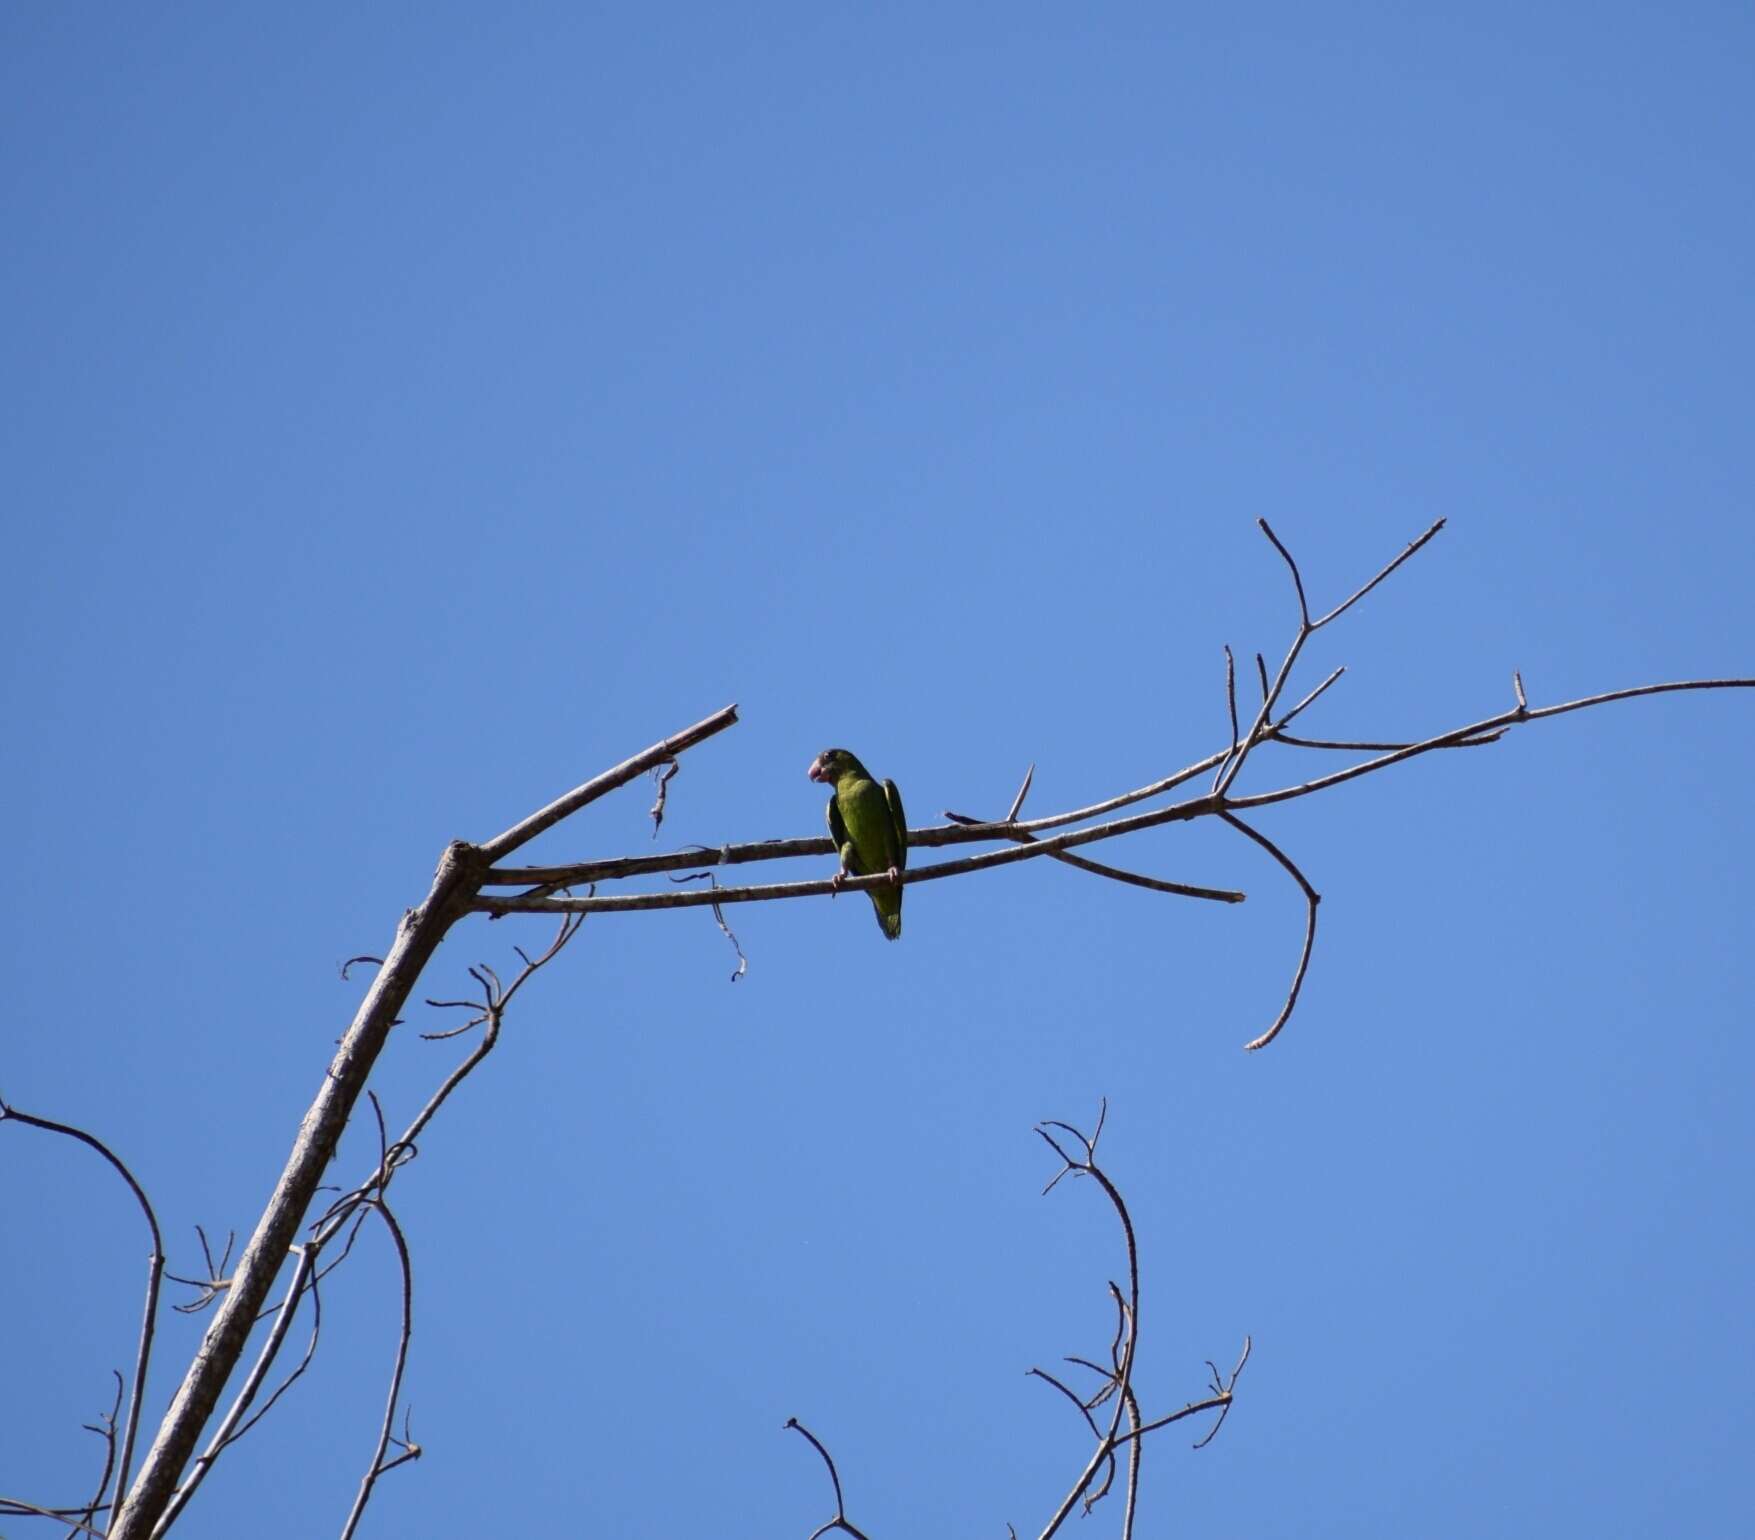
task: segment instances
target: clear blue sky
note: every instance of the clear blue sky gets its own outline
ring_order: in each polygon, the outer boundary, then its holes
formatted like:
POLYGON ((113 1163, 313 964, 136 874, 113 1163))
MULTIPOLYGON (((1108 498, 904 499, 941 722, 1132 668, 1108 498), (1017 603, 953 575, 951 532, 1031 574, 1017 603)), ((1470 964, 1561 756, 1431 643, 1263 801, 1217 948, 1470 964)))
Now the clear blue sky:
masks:
MULTIPOLYGON (((1331 602, 1441 515, 1450 527, 1311 652, 1301 683, 1350 665, 1308 725, 1330 736, 1420 736, 1505 707, 1516 667, 1538 703, 1661 678, 1752 673, 1755 21, 1736 5, 752 8, 8 6, 0 22, 5 529, 6 1016, 0 1094, 108 1138, 154 1194, 179 1272, 198 1268, 193 1227, 249 1229, 361 990, 335 964, 383 948, 449 838, 486 838, 572 784, 734 699, 743 723, 686 759, 659 847, 818 832, 810 756, 842 742, 903 785, 914 821, 1001 811, 1032 760, 1038 814, 1138 785, 1209 752, 1224 735, 1221 644, 1278 655, 1293 617, 1285 574, 1253 525, 1266 514, 1331 602)), ((704 911, 597 919, 524 997, 503 1042, 394 1189, 417 1259, 412 1427, 428 1458, 387 1478, 367 1533, 469 1536, 563 1521, 585 1535, 805 1535, 831 1511, 821 1467, 783 1420, 798 1415, 837 1453, 853 1519, 874 1535, 1035 1533, 1087 1453, 1068 1409, 1023 1370, 1103 1347, 1119 1246, 1089 1185, 1036 1195, 1053 1168, 1030 1125, 1112 1104, 1106 1162, 1135 1205, 1148 1292, 1138 1382, 1149 1410, 1179 1406, 1254 1333, 1239 1407, 1212 1448, 1164 1433, 1147 1455, 1145 1532, 1263 1536, 1726 1535, 1746 1524, 1755 1406, 1751 817, 1755 698, 1727 693, 1610 706, 1263 815, 1324 895, 1320 941, 1298 1017, 1267 1054, 1239 1051, 1277 1009, 1303 925, 1299 895, 1254 846, 1205 827, 1147 834, 1110 859, 1250 894, 1231 909, 1118 888, 1045 861, 909 890, 904 941, 885 945, 859 899, 742 907, 746 979, 704 911)), ((127 1197, 86 1152, 0 1127, 0 1493, 71 1502, 89 1487, 110 1368, 130 1362, 146 1243, 127 1197)), ((213 1477, 189 1533, 328 1533, 346 1507, 381 1407, 397 1295, 380 1235, 329 1286, 319 1367, 213 1477)), ((541 843, 557 859, 653 849, 638 786, 541 843)), ((421 993, 452 996, 546 926, 471 922, 448 941, 421 993)), ((398 1127, 461 1051, 418 1041, 418 1011, 376 1081, 398 1127)), ((162 1408, 205 1319, 168 1318, 151 1399, 162 1408)), ((1285 751, 1251 765, 1246 790, 1309 771, 1285 751)), ((362 1175, 376 1136, 355 1126, 336 1180, 362 1175)))

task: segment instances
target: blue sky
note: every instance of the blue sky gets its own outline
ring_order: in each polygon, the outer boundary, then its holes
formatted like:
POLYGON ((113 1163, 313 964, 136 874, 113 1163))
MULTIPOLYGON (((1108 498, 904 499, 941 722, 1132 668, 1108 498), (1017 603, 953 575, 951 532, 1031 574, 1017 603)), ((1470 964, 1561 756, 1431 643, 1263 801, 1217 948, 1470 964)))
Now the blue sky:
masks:
MULTIPOLYGON (((574 783, 733 700, 742 723, 686 758, 657 848, 818 832, 810 757, 841 742, 902 784, 914 822, 1002 811, 1032 761, 1037 815, 1135 787, 1212 751, 1225 736, 1222 645, 1279 655, 1295 614, 1259 515, 1298 553, 1315 603, 1334 602, 1440 516, 1439 539, 1310 648, 1300 683, 1349 665, 1307 726, 1329 737, 1419 737, 1505 708, 1515 667, 1538 704, 1645 681, 1752 673, 1753 22, 1738 6, 888 8, 300 8, 60 6, 0 15, 0 262, 8 321, 0 436, 10 588, 0 666, 13 875, 0 902, 10 1000, 0 1095, 107 1138, 153 1193, 178 1272, 198 1267, 193 1226, 250 1228, 359 994, 336 963, 384 947, 450 838, 487 838, 574 783)), ((1145 1462, 1146 1532, 1348 1536, 1728 1533, 1744 1520, 1753 1402, 1750 849, 1755 697, 1681 695, 1578 714, 1261 815, 1325 897, 1301 1009, 1269 1052, 1239 1052, 1278 1009, 1303 927, 1299 894, 1253 845, 1207 826, 1149 832, 1107 858, 1250 897, 1224 908, 1120 888, 1043 861, 911 889, 897 946, 848 898, 738 908, 747 978, 703 910, 597 918, 521 999, 503 1040, 393 1189, 416 1256, 412 1426, 428 1455, 385 1479, 365 1532, 479 1535, 565 1516, 586 1534, 808 1534, 832 1509, 796 1414, 837 1454, 853 1520, 872 1534, 1036 1532, 1087 1456, 1069 1410, 1023 1370, 1103 1348, 1119 1243, 1089 1183, 1036 1195, 1054 1167, 1030 1125, 1111 1107, 1105 1163, 1134 1206, 1146 1283, 1138 1383, 1149 1412, 1181 1405, 1254 1334, 1237 1410, 1211 1448, 1163 1433, 1145 1462)), ((130 1362, 146 1243, 126 1196, 84 1151, 0 1127, 1 1494, 71 1502, 90 1486, 109 1369, 130 1362)), ((187 1531, 301 1536, 340 1522, 379 1418, 397 1299, 387 1246, 372 1233, 328 1288, 318 1367, 214 1474, 187 1531)), ((654 849, 638 786, 543 839, 533 858, 581 858, 654 849)), ((445 997, 548 935, 540 921, 455 931, 421 991, 445 997)), ((400 1127, 462 1050, 398 1035, 374 1084, 400 1127)), ((203 1318, 164 1326, 151 1409, 169 1398, 203 1318)), ((1314 759, 1281 749, 1251 763, 1245 791, 1304 778, 1314 759)), ((356 1122, 335 1177, 363 1175, 377 1136, 356 1122)))

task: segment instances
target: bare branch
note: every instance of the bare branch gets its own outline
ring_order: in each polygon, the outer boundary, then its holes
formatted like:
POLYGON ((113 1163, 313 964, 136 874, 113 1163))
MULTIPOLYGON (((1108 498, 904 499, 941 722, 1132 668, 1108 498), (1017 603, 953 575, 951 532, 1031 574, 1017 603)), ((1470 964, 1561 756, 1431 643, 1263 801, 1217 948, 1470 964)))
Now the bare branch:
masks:
POLYGON ((105 1448, 105 1456, 99 1481, 81 1519, 81 1527, 89 1527, 94 1521, 97 1514, 107 1506, 104 1501, 115 1465, 117 1446, 116 1434, 125 1388, 121 1373, 111 1370, 116 1383, 112 1407, 108 1413, 100 1414, 100 1423, 83 1425, 85 1429, 102 1437, 105 1448))
POLYGON ((1438 749, 1461 746, 1488 733, 1496 734, 1525 721, 1535 721, 1618 701, 1680 691, 1755 688, 1755 678, 1729 678, 1652 684, 1607 692, 1543 708, 1513 709, 1387 753, 1382 756, 1311 781, 1273 791, 1228 800, 1228 805, 1235 810, 1263 806, 1319 791, 1438 749))
POLYGON ((783 1427, 800 1432, 818 1452, 828 1469, 835 1495, 836 1509, 834 1517, 816 1530, 811 1540, 838 1528, 858 1540, 867 1540, 863 1533, 846 1519, 843 1493, 834 1461, 821 1441, 795 1417, 789 1417, 783 1427))
POLYGON ((104 1540, 104 1534, 94 1528, 89 1520, 81 1517, 86 1511, 84 1507, 56 1509, 40 1506, 23 1499, 8 1497, 0 1497, 0 1514, 16 1516, 43 1517, 68 1525, 77 1533, 87 1533, 99 1540, 104 1540))
POLYGON ((1284 715, 1273 730, 1272 735, 1283 740, 1282 729, 1325 693, 1346 671, 1344 665, 1336 668, 1318 685, 1284 715))
POLYGON ((1438 534, 1445 526, 1447 520, 1441 517, 1371 579, 1344 601, 1319 619, 1309 624, 1312 631, 1319 629, 1337 618, 1380 584, 1438 534))
POLYGON ((0 1123, 11 1121, 73 1139, 98 1153, 124 1181, 144 1214, 152 1242, 133 1380, 119 1458, 116 1467, 116 1497, 118 1502, 125 1491, 136 1440, 156 1325, 158 1301, 166 1260, 160 1230, 152 1204, 127 1165, 100 1140, 77 1127, 24 1113, 0 1099, 0 1123))
POLYGON ((1310 620, 1308 606, 1300 573, 1297 564, 1287 549, 1263 518, 1257 518, 1258 526, 1285 562, 1292 576, 1298 600, 1302 629, 1306 631, 1315 629, 1310 620))
POLYGON ((1307 971, 1315 938, 1317 911, 1320 897, 1297 866, 1273 842, 1228 811, 1222 811, 1219 815, 1223 821, 1245 835, 1269 853, 1297 883, 1305 895, 1307 907, 1307 920, 1304 940, 1297 968, 1282 1009, 1268 1030, 1245 1045, 1247 1050, 1253 1051, 1264 1047, 1276 1037, 1292 1014, 1307 971))
MULTIPOLYGON (((1247 895, 1239 891, 1207 888, 1152 877, 1077 856, 1067 852, 1060 852, 1053 858, 1063 863, 1107 879, 1153 891, 1186 897, 1229 903, 1243 902, 1247 895)), ((986 821, 947 810, 945 816, 954 822, 969 826, 981 825, 986 821)), ((1012 837, 1020 844, 1036 843, 1036 837, 1021 830, 1012 837)))
MULTIPOLYGON (((1409 742, 1311 739, 1274 730, 1270 735, 1274 741, 1288 746, 1337 751, 1372 752, 1404 749, 1412 746, 1409 742)), ((1498 742, 1507 730, 1503 728, 1478 738, 1461 740, 1443 746, 1453 748, 1465 748, 1489 745, 1498 742)))
POLYGON ((1221 1414, 1207 1434, 1191 1447, 1198 1449, 1204 1447, 1212 1441, 1234 1401, 1234 1386, 1252 1352, 1252 1339, 1246 1335, 1240 1357, 1228 1378, 1222 1381, 1215 1370, 1212 1396, 1199 1402, 1190 1403, 1178 1411, 1143 1424, 1137 1431, 1123 1435, 1118 1442, 1141 1439, 1146 1434, 1205 1411, 1219 1410, 1221 1414))
MULTIPOLYGON (((1235 667, 1233 653, 1228 643, 1223 648, 1226 662, 1226 691, 1230 728, 1230 744, 1215 775, 1212 789, 1216 792, 1230 762, 1238 751, 1239 733, 1235 681, 1235 667)), ((1264 705, 1267 699, 1264 679, 1264 705)))
POLYGON ((738 713, 733 705, 664 740, 583 785, 479 847, 458 840, 446 849, 424 902, 404 915, 396 937, 328 1066, 271 1197, 256 1226, 201 1346, 176 1392, 132 1488, 116 1507, 110 1540, 145 1540, 159 1529, 182 1474, 244 1349, 251 1329, 289 1250, 357 1101, 413 987, 451 926, 466 913, 491 862, 505 858, 544 830, 617 787, 735 723, 738 713))
MULTIPOLYGON (((1235 781, 1254 747, 1267 737, 1272 714, 1305 643, 1314 632, 1336 618, 1386 578, 1443 528, 1444 520, 1440 519, 1353 595, 1317 621, 1311 620, 1302 580, 1295 560, 1263 518, 1256 522, 1290 569, 1298 598, 1300 624, 1272 684, 1264 692, 1263 700, 1249 731, 1234 756, 1215 781, 1214 791, 1223 797, 1235 781)), ((1288 720, 1325 689, 1326 684, 1288 715, 1288 720)))
POLYGON ((1026 1371, 1026 1377, 1038 1377, 1062 1393, 1078 1411, 1094 1437, 1101 1438, 1102 1433, 1086 1402, 1059 1379, 1038 1367, 1033 1367, 1026 1371))
MULTIPOLYGON (((225 1447, 236 1437, 246 1411, 263 1383, 292 1324, 296 1308, 316 1255, 310 1248, 296 1248, 297 1262, 284 1295, 283 1303, 249 1373, 204 1451, 196 1458, 186 1478, 172 1492, 151 1534, 161 1536, 168 1531, 188 1504, 225 1447)), ((207 1332, 211 1341, 218 1324, 207 1332)))
MULTIPOLYGON (((368 1205, 385 1222, 396 1251, 402 1279, 402 1311, 400 1336, 384 1416, 373 1455, 341 1534, 341 1540, 352 1540, 377 1481, 386 1469, 405 1462, 400 1459, 386 1466, 384 1457, 392 1438, 396 1413, 412 1333, 412 1263, 403 1231, 382 1197, 374 1197, 368 1205)), ((418 1457, 412 1450, 409 1457, 418 1457)))
POLYGON ((581 785, 479 847, 485 863, 499 862, 540 834, 602 796, 666 761, 674 761, 682 752, 738 722, 737 707, 732 704, 581 785))

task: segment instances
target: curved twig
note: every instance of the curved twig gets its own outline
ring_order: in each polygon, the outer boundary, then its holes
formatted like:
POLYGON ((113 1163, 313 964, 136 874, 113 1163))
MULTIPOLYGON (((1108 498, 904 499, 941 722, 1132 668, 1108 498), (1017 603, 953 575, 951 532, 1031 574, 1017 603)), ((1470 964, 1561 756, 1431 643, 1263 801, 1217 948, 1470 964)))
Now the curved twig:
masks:
MULTIPOLYGON (((1245 902, 1247 895, 1241 891, 1207 888, 1160 879, 1090 860, 1064 851, 1054 854, 1054 859, 1101 877, 1153 891, 1180 896, 1229 903, 1245 902)), ((945 816, 959 825, 974 826, 984 822, 973 817, 946 810, 945 816)), ((1036 836, 1020 830, 1013 838, 1020 844, 1036 844, 1036 836)))
POLYGON ((380 1195, 368 1200, 368 1206, 376 1212, 388 1228, 396 1250, 402 1278, 402 1319, 397 1351, 384 1416, 373 1455, 341 1534, 341 1540, 351 1540, 378 1479, 386 1470, 418 1456, 417 1449, 387 1466, 383 1458, 392 1438, 401 1385, 406 1366, 412 1330, 412 1264, 404 1232, 380 1195))
POLYGON ((846 1517, 843 1493, 834 1461, 821 1441, 795 1417, 789 1417, 783 1428, 797 1431, 815 1448, 827 1467, 835 1495, 836 1509, 834 1517, 814 1531, 809 1540, 819 1540, 820 1536, 838 1529, 859 1540, 868 1540, 846 1517))
POLYGON ((12 1121, 68 1137, 93 1149, 116 1171, 130 1189, 148 1224, 152 1245, 132 1387, 116 1471, 115 1493, 118 1503, 126 1489, 142 1408, 146 1379, 155 1334, 158 1302, 166 1260, 160 1229, 151 1202, 127 1165, 96 1137, 76 1127, 28 1114, 0 1100, 0 1122, 12 1121))
POLYGON ((1298 867, 1269 839, 1227 810, 1218 814, 1223 821, 1243 834, 1269 853, 1295 881, 1304 893, 1307 906, 1306 929, 1298 964, 1284 1004, 1272 1025, 1261 1035, 1245 1044, 1246 1051, 1258 1050, 1273 1041, 1289 1019, 1294 1009, 1307 972, 1314 944, 1318 906, 1321 898, 1298 867))

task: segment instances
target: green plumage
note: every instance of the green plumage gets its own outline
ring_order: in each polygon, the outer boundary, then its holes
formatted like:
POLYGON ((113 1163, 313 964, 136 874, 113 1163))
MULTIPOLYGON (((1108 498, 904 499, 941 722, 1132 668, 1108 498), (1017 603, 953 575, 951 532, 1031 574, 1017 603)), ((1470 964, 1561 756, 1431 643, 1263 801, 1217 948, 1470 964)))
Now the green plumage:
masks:
MULTIPOLYGON (((854 755, 843 749, 827 749, 815 759, 809 776, 834 788, 827 807, 827 823, 840 856, 842 875, 898 874, 906 867, 907 825, 899 792, 893 780, 877 782, 854 755)), ((903 889, 898 881, 893 885, 868 890, 880 927, 888 939, 900 938, 903 889)))

